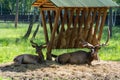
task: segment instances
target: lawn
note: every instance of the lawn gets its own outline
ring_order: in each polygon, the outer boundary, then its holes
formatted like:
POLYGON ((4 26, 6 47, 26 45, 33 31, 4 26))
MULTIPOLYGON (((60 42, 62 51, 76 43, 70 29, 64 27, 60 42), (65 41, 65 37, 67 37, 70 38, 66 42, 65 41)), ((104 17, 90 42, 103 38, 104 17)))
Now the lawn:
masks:
MULTIPOLYGON (((31 34, 29 39, 27 41, 21 40, 16 42, 17 39, 22 37, 25 33, 27 30, 29 24, 18 24, 18 29, 14 28, 14 24, 12 23, 0 23, 0 63, 2 63, 11 62, 16 55, 17 57, 17 55, 25 53, 36 54, 35 51, 34 47, 33 49, 29 41, 32 35, 32 34, 31 34)), ((120 61, 120 53, 119 55, 120 51, 120 27, 116 27, 118 26, 114 27, 113 28, 113 37, 110 39, 109 44, 108 46, 104 47, 103 46, 99 52, 100 58, 103 60, 111 60, 120 61)), ((44 39, 43 33, 43 29, 44 28, 40 27, 39 32, 37 34, 35 41, 40 44, 45 42, 44 39)), ((107 28, 105 25, 103 35, 101 42, 102 43, 104 43, 106 40, 107 32, 107 28)), ((69 50, 54 50, 53 53, 58 54, 60 53, 72 51, 73 50, 67 49, 69 50)), ((32 33, 33 33, 36 27, 37 27, 36 23, 33 27, 32 33)), ((43 50, 43 51, 45 55, 46 50, 43 50)))

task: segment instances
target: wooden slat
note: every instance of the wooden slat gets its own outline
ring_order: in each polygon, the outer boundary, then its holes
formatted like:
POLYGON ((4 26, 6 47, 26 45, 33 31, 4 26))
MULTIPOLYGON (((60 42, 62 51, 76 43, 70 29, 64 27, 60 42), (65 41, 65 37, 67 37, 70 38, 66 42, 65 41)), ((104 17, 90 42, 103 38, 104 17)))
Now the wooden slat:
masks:
POLYGON ((54 36, 55 38, 55 33, 57 29, 58 25, 57 27, 60 15, 60 10, 58 8, 56 11, 55 21, 53 29, 52 34, 50 38, 50 41, 47 47, 47 60, 52 60, 51 54, 51 50, 53 46, 54 36))
POLYGON ((50 10, 48 11, 54 10, 54 11, 59 8, 39 8, 42 10, 50 10))
POLYGON ((83 36, 86 41, 87 37, 90 25, 90 20, 92 9, 93 8, 89 8, 87 17, 86 18, 84 27, 84 31, 83 34, 84 32, 83 36))
POLYGON ((78 28, 76 26, 78 22, 79 15, 80 11, 78 8, 76 11, 76 16, 75 21, 72 32, 71 37, 70 35, 69 47, 72 47, 70 48, 74 47, 76 38, 77 38, 77 30, 78 28))
POLYGON ((92 39, 92 44, 95 45, 97 44, 95 43, 99 41, 96 41, 96 37, 98 30, 99 23, 100 21, 101 13, 101 9, 99 9, 98 13, 98 17, 96 23, 93 36, 92 39))
POLYGON ((80 10, 78 8, 76 11, 76 16, 74 25, 75 29, 78 23, 78 20, 80 12, 80 10))
POLYGON ((100 27, 100 31, 98 35, 98 40, 99 42, 102 36, 102 33, 105 21, 107 13, 107 8, 104 8, 104 12, 102 17, 102 21, 100 27))
POLYGON ((80 22, 78 23, 80 23, 78 27, 78 37, 76 41, 75 47, 79 47, 79 41, 83 36, 82 37, 83 32, 82 34, 83 29, 82 26, 84 23, 84 19, 86 11, 85 9, 83 10, 82 11, 82 15, 81 20, 79 17, 80 21, 79 19, 80 22))
POLYGON ((58 36, 59 36, 58 39, 57 43, 56 48, 59 48, 62 43, 61 42, 62 37, 63 38, 62 34, 63 34, 65 22, 66 22, 67 14, 67 10, 65 9, 63 18, 61 27, 60 32, 58 36))
POLYGON ((91 43, 93 35, 93 33, 94 29, 93 31, 94 27, 93 26, 94 24, 97 12, 97 8, 94 8, 94 12, 92 17, 92 21, 90 25, 90 28, 88 33, 89 35, 87 36, 87 40, 90 44, 91 43))
POLYGON ((50 15, 50 11, 47 11, 49 22, 50 30, 52 34, 53 25, 52 27, 52 16, 50 15))
POLYGON ((42 5, 42 8, 55 8, 55 6, 51 5, 42 5))
POLYGON ((68 29, 69 29, 72 23, 73 18, 74 14, 74 9, 71 9, 70 12, 70 16, 68 25, 68 29))
POLYGON ((42 23, 44 31, 45 39, 47 44, 49 42, 48 35, 47 27, 46 24, 45 15, 43 10, 40 11, 42 19, 42 23))

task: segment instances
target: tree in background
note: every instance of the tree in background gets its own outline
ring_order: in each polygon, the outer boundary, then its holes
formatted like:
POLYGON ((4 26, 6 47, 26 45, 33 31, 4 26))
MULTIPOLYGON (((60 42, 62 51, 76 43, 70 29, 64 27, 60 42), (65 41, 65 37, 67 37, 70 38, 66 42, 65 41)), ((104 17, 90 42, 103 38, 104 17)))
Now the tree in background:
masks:
MULTIPOLYGON (((109 16, 108 16, 109 18, 108 18, 109 24, 108 24, 109 25, 109 29, 110 29, 110 35, 112 37, 112 27, 116 25, 114 25, 115 22, 113 22, 113 8, 111 8, 109 9, 109 16)), ((119 4, 120 4, 120 0, 113 0, 119 4)), ((120 9, 119 8, 117 8, 117 12, 120 13, 120 9)), ((114 17, 116 17, 115 15, 114 17)), ((117 21, 115 20, 115 21, 117 21)), ((116 18, 115 18, 116 19, 116 18)))
POLYGON ((16 9, 15 22, 15 28, 17 28, 18 20, 19 7, 19 0, 16 0, 16 9))

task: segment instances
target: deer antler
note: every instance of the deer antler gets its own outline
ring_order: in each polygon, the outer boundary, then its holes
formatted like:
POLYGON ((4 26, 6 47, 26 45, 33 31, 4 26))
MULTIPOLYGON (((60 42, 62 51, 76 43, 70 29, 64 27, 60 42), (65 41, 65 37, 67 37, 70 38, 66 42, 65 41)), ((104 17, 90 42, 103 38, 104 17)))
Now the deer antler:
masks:
POLYGON ((95 47, 91 44, 87 42, 82 39, 81 38, 81 42, 84 48, 85 47, 92 49, 90 48, 94 48, 95 47))
POLYGON ((98 45, 100 46, 104 46, 108 45, 108 44, 110 37, 110 30, 108 26, 108 34, 107 39, 105 43, 98 45))
POLYGON ((32 41, 34 40, 30 40, 30 42, 34 48, 35 47, 39 45, 38 44, 34 42, 32 41))
POLYGON ((33 42, 33 40, 30 40, 31 43, 33 47, 38 47, 42 49, 42 48, 46 48, 47 47, 46 43, 43 44, 39 46, 38 45, 37 43, 33 42))

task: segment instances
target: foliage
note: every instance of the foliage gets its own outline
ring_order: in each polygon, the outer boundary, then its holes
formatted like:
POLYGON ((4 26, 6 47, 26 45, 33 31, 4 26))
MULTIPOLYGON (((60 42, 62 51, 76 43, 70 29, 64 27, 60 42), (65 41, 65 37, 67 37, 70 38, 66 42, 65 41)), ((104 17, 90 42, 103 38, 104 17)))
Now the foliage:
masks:
MULTIPOLYGON (((3 14, 15 13, 16 1, 17 0, 0 0, 0 4, 2 4, 2 8, 3 14)), ((23 13, 23 14, 27 12, 30 12, 32 8, 31 6, 33 2, 34 1, 36 0, 19 0, 19 13, 23 13)))
MULTIPOLYGON (((35 50, 31 45, 29 41, 32 35, 30 35, 30 37, 28 41, 25 41, 21 40, 21 41, 17 38, 21 38, 24 35, 27 30, 28 27, 25 27, 29 25, 30 24, 20 24, 20 22, 17 29, 14 28, 14 23, 0 23, 0 63, 11 62, 15 56, 20 55, 18 54, 28 53, 36 55, 35 50)), ((113 37, 110 39, 109 44, 108 46, 102 48, 99 53, 101 59, 104 60, 119 60, 120 62, 120 54, 119 56, 120 48, 119 44, 120 40, 120 36, 119 38, 120 34, 120 28, 118 27, 113 27, 113 37)), ((43 33, 43 29, 41 26, 34 41, 38 43, 39 44, 43 44, 45 41, 43 33)), ((52 54, 53 53, 56 54, 60 55, 59 54, 67 52, 75 51, 77 49, 67 49, 63 50, 53 50, 52 54)), ((103 35, 101 42, 102 43, 104 43, 106 40, 107 33, 107 29, 105 26, 104 30, 103 35)), ((37 25, 36 23, 33 27, 32 33, 33 33, 37 26, 37 25)), ((43 50, 44 56, 46 52, 46 49, 43 50)))

